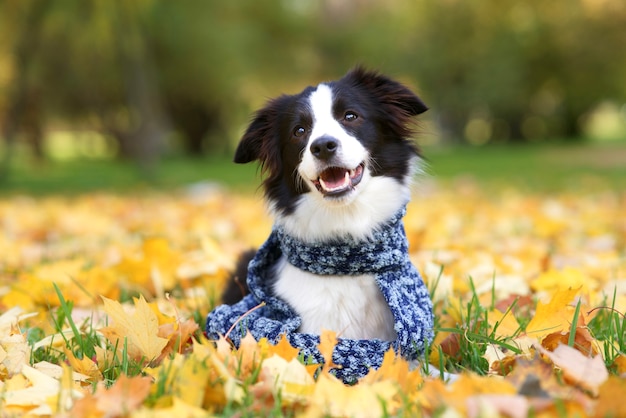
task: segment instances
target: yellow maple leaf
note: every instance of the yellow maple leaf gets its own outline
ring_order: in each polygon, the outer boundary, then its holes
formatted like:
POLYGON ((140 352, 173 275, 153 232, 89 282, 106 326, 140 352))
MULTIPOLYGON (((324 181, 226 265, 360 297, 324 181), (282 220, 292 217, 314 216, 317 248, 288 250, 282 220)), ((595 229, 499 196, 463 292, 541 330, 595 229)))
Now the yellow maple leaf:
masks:
POLYGON ((490 327, 490 331, 495 330, 494 334, 496 337, 503 338, 514 336, 520 328, 518 321, 514 317, 512 312, 508 311, 504 313, 494 308, 488 312, 487 320, 490 327))
POLYGON ((312 376, 308 372, 306 367, 295 358, 288 361, 278 355, 274 354, 262 362, 262 381, 266 381, 272 384, 274 397, 277 397, 280 393, 283 405, 292 404, 299 402, 304 402, 314 391, 315 382, 312 376))
POLYGON ((386 415, 394 415, 399 405, 394 399, 398 393, 398 388, 391 380, 387 380, 368 384, 359 384, 352 386, 347 386, 329 373, 320 375, 310 402, 309 412, 312 416, 314 411, 323 416, 370 417, 378 417, 386 415))
POLYGON ((198 352, 192 352, 189 356, 184 356, 180 354, 176 354, 171 358, 166 358, 161 366, 156 369, 148 369, 147 373, 153 376, 157 384, 155 391, 160 387, 166 387, 172 395, 178 397, 186 403, 198 407, 202 407, 207 386, 212 380, 211 375, 214 371, 207 365, 207 357, 198 352), (159 382, 165 378, 166 382, 159 382))
POLYGON ((162 351, 168 343, 167 339, 158 337, 158 321, 156 316, 142 296, 134 300, 135 306, 135 312, 131 315, 127 314, 120 303, 102 296, 105 311, 114 322, 113 324, 100 330, 111 343, 117 346, 118 350, 122 350, 126 345, 129 356, 135 360, 139 360, 143 359, 149 362, 159 357, 162 351))
POLYGON ((384 355, 382 365, 377 369, 372 369, 365 377, 360 380, 359 384, 371 384, 377 382, 389 380, 397 383, 400 388, 402 388, 405 394, 416 390, 423 381, 419 368, 411 369, 410 363, 400 356, 399 357, 391 347, 384 355))
POLYGON ((596 282, 592 279, 580 269, 571 267, 567 267, 561 270, 551 269, 541 274, 536 278, 530 282, 531 288, 536 291, 555 291, 564 288, 575 288, 587 293, 591 290, 595 290, 596 282))
POLYGON ((574 307, 572 304, 580 289, 571 289, 557 291, 553 296, 549 303, 538 302, 535 315, 528 324, 526 328, 526 334, 533 337, 540 339, 551 333, 569 330, 574 312, 574 307))

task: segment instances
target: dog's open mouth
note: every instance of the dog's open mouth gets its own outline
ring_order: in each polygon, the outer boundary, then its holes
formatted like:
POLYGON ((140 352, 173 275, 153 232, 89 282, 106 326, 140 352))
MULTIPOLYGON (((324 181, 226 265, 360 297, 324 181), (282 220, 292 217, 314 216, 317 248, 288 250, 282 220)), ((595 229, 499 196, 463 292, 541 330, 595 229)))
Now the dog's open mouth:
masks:
POLYGON ((362 180, 364 169, 364 163, 360 163, 355 169, 349 169, 342 167, 330 167, 321 172, 317 180, 313 181, 317 189, 325 196, 338 196, 354 189, 362 180))

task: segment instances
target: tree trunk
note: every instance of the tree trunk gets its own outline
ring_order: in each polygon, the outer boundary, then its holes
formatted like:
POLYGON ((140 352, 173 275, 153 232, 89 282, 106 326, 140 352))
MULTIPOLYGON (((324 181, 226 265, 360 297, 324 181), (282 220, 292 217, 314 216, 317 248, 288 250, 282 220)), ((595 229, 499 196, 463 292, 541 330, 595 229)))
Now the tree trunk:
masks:
POLYGON ((7 102, 7 109, 2 130, 2 136, 5 143, 5 152, 0 162, 0 182, 8 177, 15 146, 17 135, 24 118, 24 114, 31 87, 29 83, 29 75, 33 59, 37 52, 41 34, 42 22, 47 12, 51 2, 47 0, 32 1, 22 26, 20 33, 16 34, 18 38, 13 49, 15 72, 15 77, 11 84, 7 102))
POLYGON ((133 159, 149 174, 159 158, 164 152, 166 144, 165 139, 168 124, 163 113, 156 81, 151 69, 153 64, 149 57, 146 41, 137 18, 132 12, 132 4, 121 1, 118 4, 120 27, 118 32, 120 45, 119 51, 119 57, 126 84, 127 103, 129 108, 133 110, 132 114, 136 115, 136 119, 131 125, 129 132, 118 132, 114 136, 119 142, 121 155, 133 159))

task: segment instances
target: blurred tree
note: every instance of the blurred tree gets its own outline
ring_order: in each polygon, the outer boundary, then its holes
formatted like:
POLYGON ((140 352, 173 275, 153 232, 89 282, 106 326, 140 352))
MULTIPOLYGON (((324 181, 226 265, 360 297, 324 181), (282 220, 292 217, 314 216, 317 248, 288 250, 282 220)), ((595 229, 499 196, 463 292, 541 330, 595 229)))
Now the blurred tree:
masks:
POLYGON ((414 34, 416 49, 415 75, 432 99, 442 128, 448 138, 463 140, 469 122, 478 117, 491 125, 492 137, 520 140, 548 137, 579 138, 581 134, 580 118, 604 100, 614 100, 620 103, 626 100, 625 87, 626 56, 617 53, 626 43, 626 7, 623 2, 615 0, 598 1, 570 0, 555 2, 536 0, 466 2, 457 0, 446 0, 439 2, 422 2, 412 7, 416 19, 414 34))
POLYGON ((0 45, 0 104, 3 108, 2 129, 7 151, 12 149, 19 130, 28 131, 35 152, 42 155, 41 130, 45 119, 77 129, 93 129, 110 137, 120 155, 150 165, 173 145, 192 155, 228 151, 239 134, 248 114, 268 97, 301 90, 304 85, 338 77, 357 63, 376 68, 409 82, 416 81, 418 93, 423 96, 446 138, 484 142, 497 139, 524 140, 545 137, 579 137, 581 118, 602 101, 626 102, 626 54, 617 53, 626 45, 626 4, 621 0, 569 0, 546 2, 540 0, 476 1, 449 0, 421 2, 358 0, 277 0, 262 2, 255 0, 182 0, 178 2, 158 0, 0 0, 0 34, 9 35, 10 42, 0 45), (2 71, 3 62, 11 71, 2 71))
POLYGON ((42 22, 49 9, 50 1, 46 0, 39 1, 25 1, 18 4, 5 5, 5 11, 10 11, 14 18, 10 23, 9 30, 15 35, 7 39, 13 40, 9 47, 14 58, 12 72, 13 78, 7 89, 6 109, 3 120, 2 137, 5 143, 4 152, 0 164, 0 180, 4 179, 7 175, 14 151, 17 135, 20 128, 27 133, 36 157, 42 158, 42 119, 38 86, 33 77, 34 58, 40 46, 42 34, 41 30, 42 22))

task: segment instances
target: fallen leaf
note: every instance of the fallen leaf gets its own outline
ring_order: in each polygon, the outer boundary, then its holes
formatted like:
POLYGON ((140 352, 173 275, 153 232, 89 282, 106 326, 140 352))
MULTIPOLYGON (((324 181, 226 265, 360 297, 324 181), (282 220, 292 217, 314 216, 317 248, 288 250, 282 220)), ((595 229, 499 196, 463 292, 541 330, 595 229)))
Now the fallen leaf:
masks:
POLYGON ((95 362, 84 355, 82 359, 78 359, 73 353, 65 347, 64 352, 69 363, 73 370, 81 374, 85 375, 89 378, 94 382, 103 380, 103 376, 95 362))
POLYGON ((282 334, 277 343, 268 347, 268 355, 272 355, 275 354, 287 361, 290 361, 298 357, 299 353, 298 349, 291 346, 285 334, 282 334))
POLYGON ((330 374, 324 373, 318 378, 311 400, 311 407, 327 416, 366 417, 379 417, 388 414, 393 414, 398 406, 391 401, 399 391, 392 381, 388 380, 371 384, 359 384, 352 386, 347 386, 330 374))
MULTIPOLYGON (((577 327, 575 331, 576 332, 574 340, 574 347, 586 356, 597 355, 599 352, 597 341, 592 337, 587 328, 583 327, 577 327)), ((541 345, 549 351, 553 351, 560 345, 569 344, 570 332, 558 332, 549 334, 543 338, 541 345)))
POLYGON ((137 409, 144 401, 149 394, 152 383, 150 378, 141 376, 129 377, 125 375, 121 375, 109 389, 99 385, 95 393, 77 401, 72 411, 72 416, 81 417, 116 417, 127 416, 128 413, 137 409))
MULTIPOLYGON (((21 383, 18 385, 9 385, 8 390, 4 391, 0 400, 0 407, 5 408, 20 407, 25 408, 29 408, 29 413, 33 415, 51 415, 56 412, 56 406, 64 406, 58 404, 58 400, 61 390, 61 384, 58 380, 28 365, 23 365, 21 372, 22 378, 16 379, 21 383), (55 408, 50 407, 50 404, 55 406, 55 408)), ((81 396, 78 392, 72 390, 69 396, 77 398, 81 396)))
POLYGON ((525 397, 517 395, 497 395, 481 394, 483 395, 471 396, 467 399, 467 416, 472 418, 477 417, 494 417, 505 416, 513 418, 523 418, 528 416, 530 405, 529 401, 525 397))
POLYGON ((12 326, 8 334, 9 335, 0 335, 0 376, 4 375, 10 377, 21 371, 23 366, 28 364, 30 360, 31 350, 29 345, 26 340, 25 336, 20 332, 17 326, 12 326))
POLYGON ((573 302, 580 289, 571 289, 557 291, 553 296, 549 303, 538 302, 535 315, 531 320, 526 327, 526 334, 535 338, 540 339, 549 334, 556 332, 568 331, 571 326, 571 322, 573 318, 574 310, 573 302))
POLYGON ((295 358, 288 361, 275 354, 264 360, 261 367, 265 373, 262 380, 268 381, 273 384, 273 391, 274 397, 278 397, 279 393, 284 405, 292 404, 306 401, 314 391, 315 386, 315 382, 308 372, 305 366, 295 358))
POLYGON ((511 311, 502 312, 497 309, 493 309, 488 312, 487 317, 490 328, 490 332, 496 337, 501 338, 509 338, 517 334, 520 328, 520 325, 511 311))
POLYGON ((115 323, 100 330, 114 346, 117 346, 120 352, 126 346, 130 357, 138 361, 142 359, 149 362, 159 357, 162 351, 168 343, 167 339, 158 337, 158 322, 156 316, 152 311, 143 297, 134 300, 135 306, 135 312, 131 315, 127 314, 120 303, 102 296, 105 311, 115 323))
POLYGON ((626 399, 626 380, 616 376, 610 376, 598 387, 598 397, 596 403, 595 412, 594 416, 599 418, 606 417, 622 417, 626 416, 626 402, 623 401, 626 399))
POLYGON ((322 330, 320 337, 320 344, 318 345, 318 349, 323 357, 324 359, 324 364, 322 368, 322 373, 328 373, 330 369, 338 367, 333 361, 333 355, 334 349, 337 343, 337 336, 336 332, 328 330, 322 330))
POLYGON ((596 395, 598 394, 599 387, 608 379, 609 375, 602 356, 589 357, 584 355, 579 351, 566 345, 560 345, 551 352, 538 345, 536 345, 537 350, 550 359, 554 364, 562 370, 565 378, 569 381, 596 395))
POLYGON ((133 411, 132 418, 170 418, 174 417, 197 418, 206 418, 208 414, 206 410, 187 403, 180 398, 174 397, 172 400, 171 405, 166 407, 144 408, 134 412, 133 411))
POLYGON ((361 384, 372 384, 376 382, 387 381, 393 381, 403 390, 408 393, 419 387, 423 381, 422 375, 417 367, 412 368, 408 361, 402 357, 397 355, 394 350, 390 348, 384 355, 381 365, 378 369, 371 369, 367 375, 358 382, 361 384))

